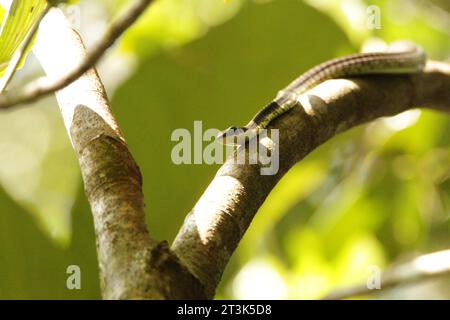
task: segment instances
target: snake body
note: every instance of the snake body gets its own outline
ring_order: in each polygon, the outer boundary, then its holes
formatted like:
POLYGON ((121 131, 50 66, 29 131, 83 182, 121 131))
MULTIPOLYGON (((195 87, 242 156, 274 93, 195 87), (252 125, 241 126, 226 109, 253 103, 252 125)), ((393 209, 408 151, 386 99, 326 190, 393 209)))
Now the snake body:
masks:
POLYGON ((354 54, 330 60, 318 65, 303 74, 292 82, 284 89, 280 91, 274 100, 258 112, 250 122, 245 127, 231 127, 221 132, 218 137, 223 144, 242 144, 258 134, 261 129, 265 129, 271 122, 297 105, 298 97, 308 90, 322 82, 331 79, 360 75, 373 74, 403 74, 420 72, 423 68, 426 60, 426 56, 422 48, 410 42, 401 41, 391 44, 385 52, 375 52, 354 54))

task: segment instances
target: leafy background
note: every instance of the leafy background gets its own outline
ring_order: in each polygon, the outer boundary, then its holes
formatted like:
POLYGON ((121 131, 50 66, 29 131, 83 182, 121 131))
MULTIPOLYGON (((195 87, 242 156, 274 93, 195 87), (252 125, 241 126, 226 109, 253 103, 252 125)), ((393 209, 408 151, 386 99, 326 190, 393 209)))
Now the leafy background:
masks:
MULTIPOLYGON (((405 38, 415 41, 423 46, 432 59, 448 60, 450 56, 450 11, 445 1, 395 0, 366 1, 360 0, 321 1, 279 0, 270 1, 230 0, 225 4, 220 0, 159 0, 133 28, 129 30, 100 66, 100 72, 108 88, 114 110, 131 150, 143 172, 148 224, 152 236, 172 241, 185 216, 214 176, 217 165, 174 165, 170 156, 175 143, 170 140, 171 132, 179 127, 193 130, 193 121, 201 120, 205 129, 244 123, 281 88, 310 67, 330 58, 357 51, 363 46, 405 38), (367 7, 374 4, 381 9, 381 30, 370 30, 367 26, 367 7)), ((317 298, 339 286, 365 282, 372 265, 383 268, 417 254, 448 248, 450 243, 450 118, 446 115, 424 110, 413 110, 392 118, 381 119, 338 136, 319 148, 291 170, 273 191, 257 215, 229 264, 218 292, 217 298, 317 298)), ((78 167, 53 98, 49 98, 32 107, 0 114, 0 298, 45 299, 100 299, 92 217, 82 189, 78 167), (66 287, 66 267, 76 264, 82 269, 82 290, 69 291, 66 287)), ((83 1, 68 13, 79 12, 81 31, 89 45, 99 37, 107 22, 131 1, 83 1)), ((29 56, 25 66, 18 74, 12 86, 18 86, 42 73, 33 57, 29 56)), ((422 293, 429 297, 450 297, 450 292, 433 287, 422 293)))

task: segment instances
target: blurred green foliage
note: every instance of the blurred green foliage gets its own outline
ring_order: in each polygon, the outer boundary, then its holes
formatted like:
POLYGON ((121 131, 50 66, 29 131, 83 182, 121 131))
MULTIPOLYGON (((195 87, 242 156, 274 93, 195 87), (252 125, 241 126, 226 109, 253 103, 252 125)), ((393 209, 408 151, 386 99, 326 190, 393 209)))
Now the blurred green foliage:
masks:
MULTIPOLYGON (((315 1, 286 0, 258 1, 231 0, 225 5, 222 0, 159 0, 120 41, 119 52, 138 57, 135 71, 113 95, 112 106, 131 149, 143 172, 148 222, 151 234, 158 239, 173 239, 184 218, 213 177, 218 165, 173 165, 170 152, 175 143, 170 140, 171 132, 180 127, 192 131, 194 120, 202 120, 204 129, 226 127, 247 122, 276 92, 305 70, 327 59, 356 51, 365 43, 378 37, 385 41, 407 38, 422 44, 431 58, 446 60, 450 56, 449 23, 450 12, 422 1, 365 1, 361 0, 315 1), (381 8, 381 29, 369 30, 366 25, 367 7, 373 3, 381 8)), ((381 119, 338 136, 316 150, 293 168, 278 184, 256 216, 227 269, 218 292, 218 298, 316 298, 341 285, 364 282, 373 266, 386 267, 396 260, 416 253, 448 248, 450 225, 450 118, 437 112, 413 110, 393 118, 381 119)), ((4 190, 0 197, 0 298, 99 298, 99 289, 92 219, 79 182, 77 164, 56 109, 40 107, 0 115, 0 168, 13 168, 0 170, 0 182, 4 190), (66 268, 73 263, 82 268, 82 291, 70 291, 65 288, 66 268), (29 117, 44 120, 22 122, 29 117)), ((112 15, 127 5, 129 1, 97 1, 112 15)))

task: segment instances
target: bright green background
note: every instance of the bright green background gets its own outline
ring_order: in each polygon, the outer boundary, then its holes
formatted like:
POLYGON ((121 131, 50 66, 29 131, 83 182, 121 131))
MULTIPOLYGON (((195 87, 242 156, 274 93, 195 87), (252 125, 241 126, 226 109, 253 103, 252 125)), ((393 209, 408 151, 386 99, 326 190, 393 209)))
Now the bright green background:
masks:
MULTIPOLYGON (((302 1, 298 0, 248 1, 230 0, 226 6, 221 0, 161 0, 124 36, 114 54, 136 56, 136 69, 111 96, 113 109, 130 147, 143 173, 148 222, 151 234, 158 239, 173 240, 184 218, 213 177, 219 166, 197 165, 174 165, 170 157, 174 142, 170 141, 171 132, 179 127, 193 130, 193 120, 202 120, 204 129, 221 128, 244 123, 280 89, 305 70, 327 59, 357 51, 364 41, 378 37, 388 42, 400 38, 408 38, 422 45, 433 59, 447 59, 450 55, 450 13, 435 0, 435 7, 420 7, 421 1, 302 1), (371 3, 382 8, 381 30, 369 30, 366 26, 366 8, 371 3)), ((268 291, 263 283, 273 284, 273 294, 286 298, 317 298, 339 285, 364 282, 372 264, 383 268, 399 258, 449 247, 450 183, 450 118, 446 115, 428 111, 412 111, 393 121, 380 120, 336 137, 314 152, 291 170, 275 189, 259 212, 232 259, 219 289, 218 298, 260 297, 255 291, 268 291), (261 276, 265 281, 252 282, 252 274, 261 276)), ((46 99, 37 106, 0 115, 0 212, 0 298, 93 298, 100 298, 92 218, 82 190, 76 162, 53 99, 46 99), (82 291, 66 290, 66 268, 74 263, 82 269, 82 291)), ((111 17, 130 1, 96 1, 111 17)))

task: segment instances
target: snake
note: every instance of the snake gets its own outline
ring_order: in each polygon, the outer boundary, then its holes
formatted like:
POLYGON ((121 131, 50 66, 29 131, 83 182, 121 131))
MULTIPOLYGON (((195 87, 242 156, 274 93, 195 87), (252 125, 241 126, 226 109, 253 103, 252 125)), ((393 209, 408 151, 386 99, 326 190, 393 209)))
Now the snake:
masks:
POLYGON ((417 44, 407 41, 397 41, 390 44, 384 51, 376 52, 357 53, 329 60, 314 67, 301 75, 292 82, 285 88, 278 92, 277 96, 254 116, 247 125, 240 127, 232 126, 219 133, 216 138, 221 143, 227 145, 241 145, 258 136, 262 129, 266 129, 273 121, 293 108, 297 105, 299 96, 326 80, 364 75, 379 74, 409 74, 421 72, 425 66, 426 60, 426 55, 423 49, 417 44))

